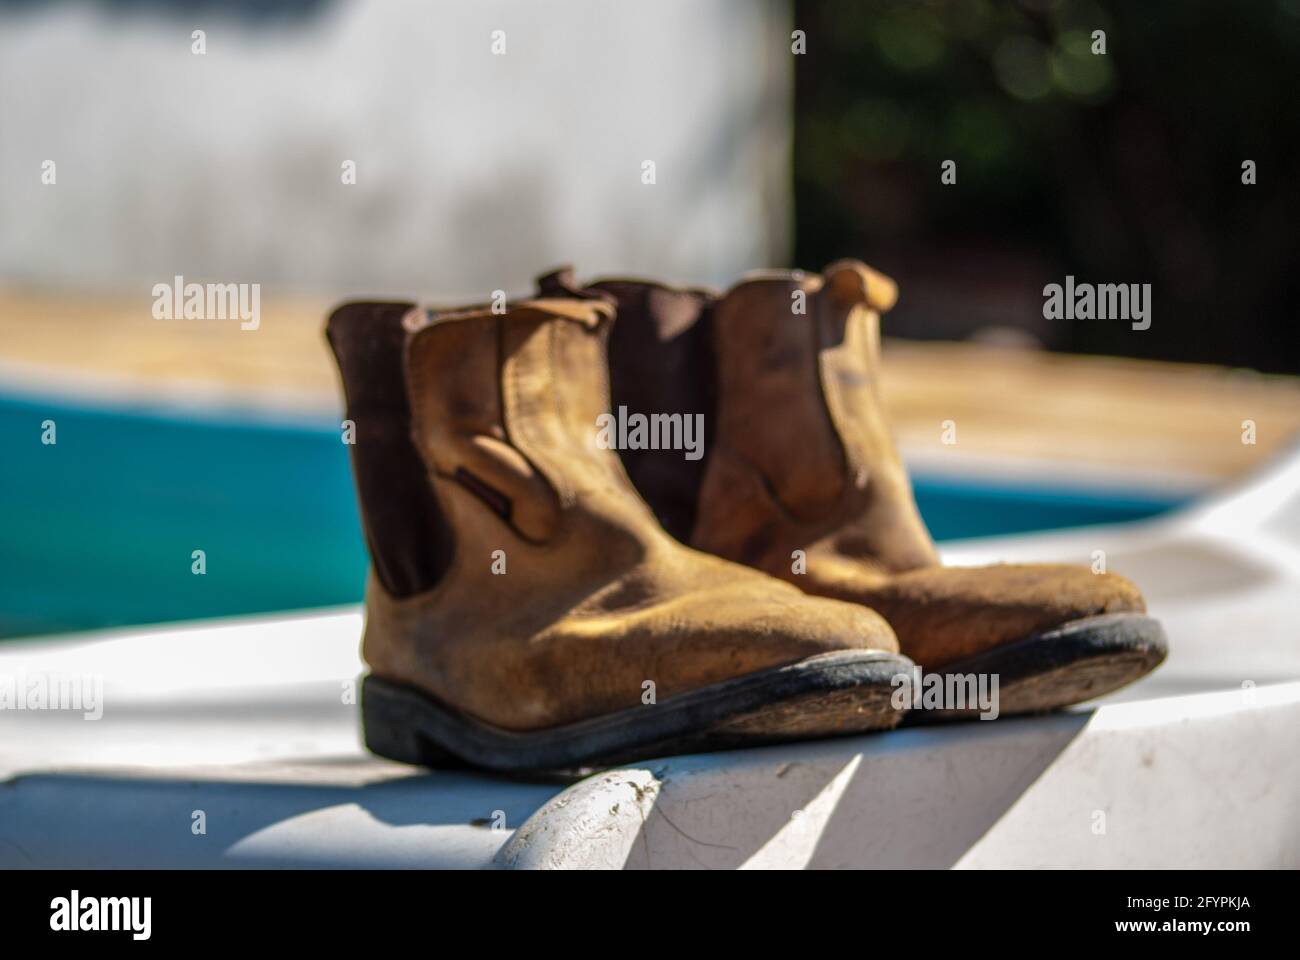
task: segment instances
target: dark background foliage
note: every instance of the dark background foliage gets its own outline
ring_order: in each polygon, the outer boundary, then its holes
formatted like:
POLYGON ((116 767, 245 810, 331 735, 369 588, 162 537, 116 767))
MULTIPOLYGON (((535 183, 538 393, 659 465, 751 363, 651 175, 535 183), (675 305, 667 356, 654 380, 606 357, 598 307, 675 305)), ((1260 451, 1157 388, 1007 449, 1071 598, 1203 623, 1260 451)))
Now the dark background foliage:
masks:
POLYGON ((803 0, 795 4, 795 27, 807 31, 807 54, 797 57, 795 138, 796 262, 813 269, 844 255, 859 256, 898 279, 903 295, 885 330, 902 336, 1030 340, 1053 349, 1227 364, 1277 372, 1300 372, 1297 150, 1297 95, 1300 91, 1300 0, 1128 0, 1041 0, 1021 3, 803 0), (1137 333, 1121 320, 1049 321, 1042 318, 1043 285, 1066 277, 1097 283, 1152 283, 1152 327, 1137 333), (957 184, 940 184, 941 162, 957 160, 957 184), (1093 55, 1091 32, 1105 30, 1107 54, 1093 55), (1242 161, 1257 163, 1257 184, 1242 184, 1242 161))

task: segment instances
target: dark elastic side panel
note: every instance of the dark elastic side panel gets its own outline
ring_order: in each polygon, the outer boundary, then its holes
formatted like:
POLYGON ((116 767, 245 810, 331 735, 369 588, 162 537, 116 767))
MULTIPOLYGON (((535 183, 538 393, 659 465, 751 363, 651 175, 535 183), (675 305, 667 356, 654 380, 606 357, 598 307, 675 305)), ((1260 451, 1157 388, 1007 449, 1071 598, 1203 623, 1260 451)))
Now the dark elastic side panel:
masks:
POLYGON ((629 413, 704 415, 704 457, 687 461, 682 450, 624 450, 619 453, 634 485, 669 534, 681 542, 689 543, 709 455, 716 401, 716 383, 711 330, 712 296, 703 291, 672 289, 645 282, 614 280, 594 282, 589 289, 615 298, 618 312, 608 340, 612 412, 617 416, 620 405, 629 413))
POLYGON ((412 420, 405 385, 402 354, 406 335, 401 320, 414 304, 406 303, 365 302, 344 304, 334 311, 327 322, 326 333, 339 365, 347 401, 347 417, 357 425, 351 455, 366 539, 377 576, 386 589, 396 597, 410 596, 431 589, 449 567, 453 551, 452 532, 439 508, 423 461, 411 438, 412 420))

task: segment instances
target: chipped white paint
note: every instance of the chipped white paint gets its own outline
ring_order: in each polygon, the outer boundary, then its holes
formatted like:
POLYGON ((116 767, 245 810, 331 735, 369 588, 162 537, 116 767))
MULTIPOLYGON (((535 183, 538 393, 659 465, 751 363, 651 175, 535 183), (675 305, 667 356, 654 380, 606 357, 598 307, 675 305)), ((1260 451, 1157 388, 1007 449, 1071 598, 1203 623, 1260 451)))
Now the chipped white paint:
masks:
POLYGON ((655 774, 646 769, 626 768, 589 777, 551 800, 519 830, 497 855, 496 864, 507 869, 554 869, 575 868, 620 869, 636 855, 634 850, 641 828, 654 806, 660 784, 655 774))

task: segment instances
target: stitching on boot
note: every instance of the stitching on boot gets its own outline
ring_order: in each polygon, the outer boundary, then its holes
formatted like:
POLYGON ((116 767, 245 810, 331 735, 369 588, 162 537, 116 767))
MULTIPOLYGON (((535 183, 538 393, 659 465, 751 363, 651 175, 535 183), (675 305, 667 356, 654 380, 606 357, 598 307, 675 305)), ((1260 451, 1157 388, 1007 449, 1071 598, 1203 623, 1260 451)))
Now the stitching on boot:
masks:
MULTIPOLYGON (((574 503, 573 493, 551 467, 545 458, 536 454, 538 449, 547 449, 547 438, 539 436, 531 427, 537 416, 518 418, 515 415, 523 403, 522 389, 519 382, 517 351, 509 360, 505 360, 505 341, 507 326, 503 319, 498 319, 498 326, 501 355, 503 403, 502 417, 507 439, 532 465, 556 494, 560 509, 564 510, 574 503)), ((554 328, 546 330, 548 340, 554 328)), ((546 351, 550 365, 549 341, 546 351)), ((553 377, 553 366, 546 374, 553 377)), ((538 326, 542 326, 548 323, 543 320, 538 326)))
MULTIPOLYGON (((839 358, 834 355, 833 349, 827 340, 824 320, 820 312, 815 325, 815 349, 817 354, 818 372, 827 409, 836 439, 845 462, 847 484, 845 493, 854 489, 863 490, 869 481, 870 475, 865 456, 851 429, 853 418, 848 414, 846 401, 840 387, 838 374, 839 358)), ((849 328, 859 307, 850 308, 844 324, 845 330, 844 341, 849 340, 849 328)))

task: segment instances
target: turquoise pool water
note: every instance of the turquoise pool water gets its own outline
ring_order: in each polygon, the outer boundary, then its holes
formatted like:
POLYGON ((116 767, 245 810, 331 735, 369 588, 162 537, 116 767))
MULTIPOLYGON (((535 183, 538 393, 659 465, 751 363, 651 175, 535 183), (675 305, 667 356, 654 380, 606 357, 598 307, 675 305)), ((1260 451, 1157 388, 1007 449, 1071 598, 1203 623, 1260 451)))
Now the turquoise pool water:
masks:
MULTIPOLYGON (((0 638, 346 603, 361 598, 366 562, 345 447, 333 422, 265 422, 217 414, 186 415, 142 409, 108 409, 14 395, 0 395, 0 435, 4 457, 0 494, 6 516, 0 542, 0 638), (56 421, 57 444, 41 444, 42 421, 56 421), (193 550, 206 554, 206 575, 191 573, 193 550)), ((917 476, 914 480, 920 509, 937 540, 1132 520, 1152 516, 1183 504, 1186 498, 1021 486, 917 476)))

